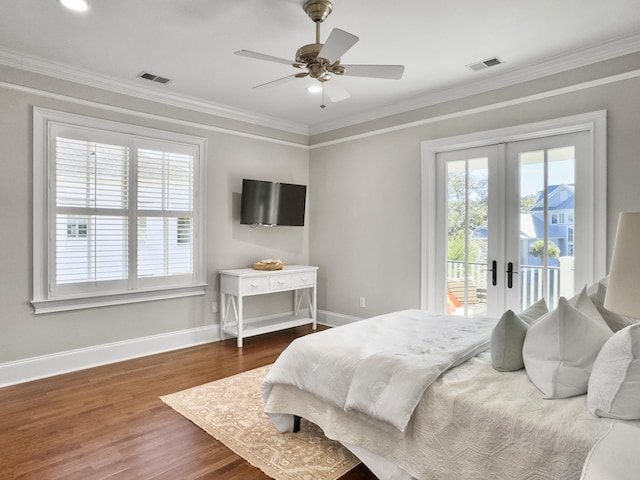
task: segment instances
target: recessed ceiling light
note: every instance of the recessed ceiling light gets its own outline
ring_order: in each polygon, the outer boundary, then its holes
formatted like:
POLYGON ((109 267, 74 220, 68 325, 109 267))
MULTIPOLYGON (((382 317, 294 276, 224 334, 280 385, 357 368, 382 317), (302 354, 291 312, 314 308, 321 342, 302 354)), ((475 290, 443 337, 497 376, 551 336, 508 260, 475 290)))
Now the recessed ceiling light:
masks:
POLYGON ((318 93, 322 92, 322 86, 318 85, 314 85, 307 87, 307 91, 311 93, 318 93))
POLYGON ((89 7, 86 0, 59 0, 60 3, 65 7, 71 10, 81 12, 87 11, 89 7))

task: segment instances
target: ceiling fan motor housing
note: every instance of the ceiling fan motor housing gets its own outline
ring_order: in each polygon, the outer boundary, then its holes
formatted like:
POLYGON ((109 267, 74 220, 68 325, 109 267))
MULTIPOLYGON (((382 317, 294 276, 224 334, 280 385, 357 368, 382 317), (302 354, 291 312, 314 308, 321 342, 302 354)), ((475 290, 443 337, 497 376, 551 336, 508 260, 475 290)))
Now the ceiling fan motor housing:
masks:
POLYGON ((345 68, 339 64, 339 60, 331 64, 330 60, 317 56, 324 45, 320 43, 304 45, 296 53, 296 66, 300 68, 307 68, 309 76, 323 82, 330 80, 332 74, 341 75, 345 73, 345 68))
POLYGON ((296 53, 296 62, 302 63, 306 65, 313 63, 316 59, 321 60, 325 60, 327 59, 318 58, 318 55, 324 44, 318 43, 314 44, 310 44, 300 47, 296 53))

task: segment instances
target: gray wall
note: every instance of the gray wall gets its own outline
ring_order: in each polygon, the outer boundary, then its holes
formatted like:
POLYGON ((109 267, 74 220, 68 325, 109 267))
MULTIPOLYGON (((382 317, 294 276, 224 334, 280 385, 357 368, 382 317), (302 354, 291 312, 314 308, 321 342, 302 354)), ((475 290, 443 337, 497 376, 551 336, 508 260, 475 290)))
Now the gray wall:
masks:
MULTIPOLYGON (((640 70, 640 53, 589 67, 522 84, 311 137, 305 137, 106 92, 0 66, 0 112, 0 334, 0 365, 19 360, 215 324, 218 317, 210 312, 210 304, 217 296, 217 270, 249 265, 254 259, 280 257, 287 263, 307 263, 319 266, 319 307, 325 318, 339 315, 365 317, 400 309, 420 307, 420 255, 421 141, 527 123, 604 109, 608 111, 608 252, 609 256, 619 211, 640 210, 640 128, 640 77, 600 82, 603 78, 640 70), (206 296, 34 316, 30 304, 32 288, 32 109, 33 105, 204 136, 208 139, 207 202, 207 266, 209 287, 206 296), (309 184, 307 228, 252 229, 238 224, 241 178, 246 177, 309 184), (546 98, 544 93, 564 88, 568 89, 546 98), (366 298, 366 308, 359 308, 359 297, 366 298)), ((248 305, 248 315, 273 313, 291 302, 283 296, 260 298, 248 305)))
POLYGON ((640 190, 637 186, 640 176, 640 79, 637 74, 609 78, 613 75, 640 71, 640 55, 636 54, 532 82, 430 107, 414 112, 313 137, 310 159, 311 200, 310 261, 319 267, 319 306, 329 318, 333 313, 364 318, 400 309, 420 307, 421 142, 428 140, 535 122, 605 109, 608 115, 607 238, 609 259, 619 211, 640 211, 640 190), (359 297, 366 297, 366 308, 359 308, 359 297), (376 135, 367 134, 367 128, 378 130, 376 135))

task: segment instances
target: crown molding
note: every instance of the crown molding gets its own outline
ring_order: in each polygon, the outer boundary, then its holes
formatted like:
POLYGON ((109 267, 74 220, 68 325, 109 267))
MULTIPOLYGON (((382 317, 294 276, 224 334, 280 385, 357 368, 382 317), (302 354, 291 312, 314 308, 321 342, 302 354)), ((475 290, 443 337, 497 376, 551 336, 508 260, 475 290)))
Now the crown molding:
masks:
POLYGON ((301 135, 309 135, 309 126, 285 121, 281 119, 235 108, 230 106, 212 103, 198 98, 155 90, 105 75, 94 73, 86 70, 28 55, 0 47, 0 64, 19 69, 117 93, 203 113, 301 135))
POLYGON ((310 126, 235 108, 230 106, 211 103, 198 98, 145 88, 137 84, 32 56, 27 55, 0 47, 0 64, 64 80, 181 108, 301 135, 315 135, 390 116, 400 114, 441 103, 529 81, 640 51, 640 33, 616 39, 591 47, 578 50, 564 55, 560 55, 539 63, 504 73, 487 74, 476 80, 411 98, 394 104, 372 109, 362 113, 315 124, 310 126))
POLYGON ((310 135, 315 135, 390 116, 400 114, 441 103, 529 81, 607 60, 624 55, 640 51, 640 33, 623 37, 591 47, 577 50, 568 54, 556 56, 546 61, 504 73, 496 73, 484 76, 480 79, 429 93, 360 114, 346 117, 336 120, 316 124, 310 127, 310 135))

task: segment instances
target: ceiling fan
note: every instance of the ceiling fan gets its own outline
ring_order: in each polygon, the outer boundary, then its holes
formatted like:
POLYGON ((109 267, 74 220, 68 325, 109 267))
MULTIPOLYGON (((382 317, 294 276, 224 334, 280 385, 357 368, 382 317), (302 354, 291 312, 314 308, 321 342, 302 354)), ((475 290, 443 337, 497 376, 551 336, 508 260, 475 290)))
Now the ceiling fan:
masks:
POLYGON ((327 83, 334 75, 342 75, 386 79, 400 79, 404 71, 404 65, 342 65, 339 58, 359 41, 358 37, 340 29, 334 28, 324 44, 320 43, 320 24, 326 19, 333 9, 332 3, 328 0, 308 0, 302 8, 316 25, 316 43, 301 46, 296 53, 295 61, 263 54, 247 50, 235 51, 236 55, 262 60, 290 65, 304 71, 252 87, 254 88, 272 86, 289 81, 294 78, 302 78, 309 77, 317 80, 322 84, 324 93, 327 84, 326 93, 332 102, 337 102, 350 97, 347 91, 335 82, 327 83))

